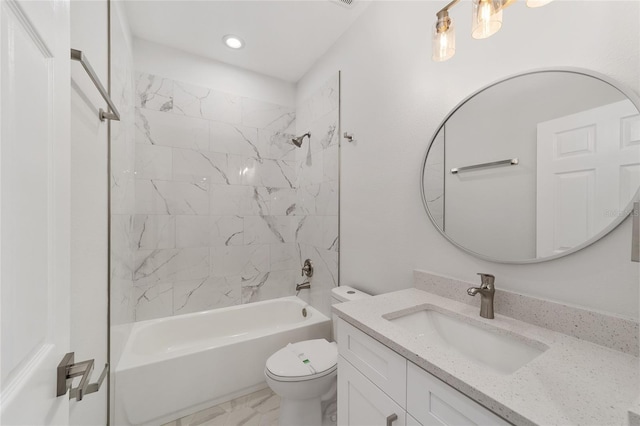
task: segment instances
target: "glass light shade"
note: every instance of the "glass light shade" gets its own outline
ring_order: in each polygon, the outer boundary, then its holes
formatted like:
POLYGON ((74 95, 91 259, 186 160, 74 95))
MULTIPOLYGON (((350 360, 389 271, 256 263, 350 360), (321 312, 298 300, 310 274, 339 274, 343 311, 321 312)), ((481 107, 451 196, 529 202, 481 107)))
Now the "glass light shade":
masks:
POLYGON ((489 37, 497 32, 501 28, 502 22, 502 8, 492 0, 473 0, 472 31, 472 37, 476 39, 481 39, 489 37))
POLYGON ((455 35, 453 23, 450 21, 447 29, 443 31, 442 28, 438 31, 439 23, 435 24, 433 33, 432 44, 433 51, 432 54, 432 59, 438 62, 445 61, 451 58, 455 53, 455 35))
POLYGON ((543 6, 551 2, 553 0, 527 0, 526 3, 527 6, 531 8, 534 8, 543 6))

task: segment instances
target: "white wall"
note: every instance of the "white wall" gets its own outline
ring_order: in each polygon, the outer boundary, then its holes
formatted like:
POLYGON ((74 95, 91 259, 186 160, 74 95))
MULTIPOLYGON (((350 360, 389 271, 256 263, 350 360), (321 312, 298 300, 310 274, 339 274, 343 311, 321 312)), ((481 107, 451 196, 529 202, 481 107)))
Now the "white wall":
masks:
POLYGON ((207 58, 201 57, 179 50, 134 37, 134 58, 136 71, 144 72, 236 95, 290 107, 295 107, 295 85, 291 83, 207 58))
POLYGON ((387 292, 412 286, 412 269, 422 269, 468 281, 477 282, 476 272, 495 273, 500 288, 630 317, 638 317, 638 265, 629 261, 631 228, 629 220, 601 241, 569 257, 534 265, 507 265, 481 261, 457 249, 440 236, 424 212, 419 191, 421 161, 433 132, 449 110, 467 95, 489 83, 508 75, 540 67, 571 66, 593 69, 622 82, 639 91, 639 45, 638 28, 640 13, 638 2, 554 2, 540 9, 528 9, 522 0, 505 11, 503 29, 487 40, 473 40, 470 36, 470 5, 466 1, 452 9, 452 14, 457 26, 457 55, 449 61, 439 64, 431 61, 430 31, 441 2, 396 2, 374 3, 298 84, 297 99, 304 99, 337 69, 342 70, 342 131, 354 132, 357 142, 343 144, 341 171, 341 284, 353 285, 373 293, 387 292), (603 27, 602 22, 616 22, 603 27))
MULTIPOLYGON (((93 380, 97 380, 107 359, 108 246, 107 241, 108 214, 107 193, 108 178, 107 167, 107 122, 100 122, 97 108, 106 108, 103 100, 79 63, 71 63, 71 350, 75 352, 75 360, 96 359, 93 380)), ((107 31, 108 17, 107 1, 83 2, 71 2, 71 47, 84 51, 100 80, 106 87, 108 72, 108 35, 107 31)), ((99 393, 88 395, 80 402, 70 401, 70 424, 75 425, 102 425, 106 424, 107 390, 105 385, 99 393)))

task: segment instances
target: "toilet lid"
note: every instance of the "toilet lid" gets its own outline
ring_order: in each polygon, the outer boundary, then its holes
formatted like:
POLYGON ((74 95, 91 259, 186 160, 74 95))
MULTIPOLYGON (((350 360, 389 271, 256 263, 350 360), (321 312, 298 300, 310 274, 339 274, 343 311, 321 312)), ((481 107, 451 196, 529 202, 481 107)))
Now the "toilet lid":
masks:
POLYGON ((288 344, 286 347, 279 350, 269 357, 266 363, 266 369, 273 375, 285 378, 310 376, 314 376, 335 368, 337 361, 338 352, 336 342, 331 343, 324 339, 317 339, 288 344))

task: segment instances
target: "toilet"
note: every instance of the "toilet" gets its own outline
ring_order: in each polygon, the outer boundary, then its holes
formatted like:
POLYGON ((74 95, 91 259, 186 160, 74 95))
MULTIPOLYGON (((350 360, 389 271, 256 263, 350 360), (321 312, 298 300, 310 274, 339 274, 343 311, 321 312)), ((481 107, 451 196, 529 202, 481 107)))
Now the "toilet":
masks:
MULTIPOLYGON (((289 344, 276 352, 268 358, 265 368, 266 381, 270 388, 281 398, 280 413, 280 426, 322 426, 322 401, 335 396, 336 386, 338 349, 336 342, 329 342, 324 339, 314 339, 289 344)), ((361 299, 370 296, 365 293, 347 286, 342 286, 332 289, 332 304, 361 299)), ((336 338, 337 317, 332 314, 333 324, 333 334, 336 338)))

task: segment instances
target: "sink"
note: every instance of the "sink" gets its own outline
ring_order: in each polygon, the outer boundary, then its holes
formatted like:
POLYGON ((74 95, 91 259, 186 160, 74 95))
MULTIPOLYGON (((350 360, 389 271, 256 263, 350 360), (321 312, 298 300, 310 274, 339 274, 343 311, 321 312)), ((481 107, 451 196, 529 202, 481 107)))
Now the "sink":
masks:
POLYGON ((489 329, 482 325, 473 323, 430 309, 426 309, 394 318, 387 318, 395 315, 391 314, 383 316, 391 322, 417 336, 428 340, 430 344, 456 352, 469 360, 498 373, 507 375, 512 373, 531 361, 546 350, 547 346, 539 342, 489 329))

